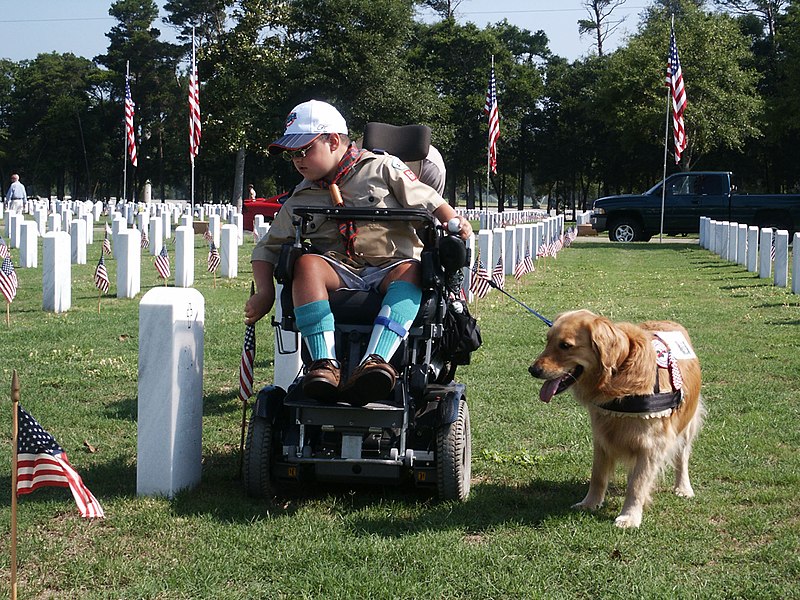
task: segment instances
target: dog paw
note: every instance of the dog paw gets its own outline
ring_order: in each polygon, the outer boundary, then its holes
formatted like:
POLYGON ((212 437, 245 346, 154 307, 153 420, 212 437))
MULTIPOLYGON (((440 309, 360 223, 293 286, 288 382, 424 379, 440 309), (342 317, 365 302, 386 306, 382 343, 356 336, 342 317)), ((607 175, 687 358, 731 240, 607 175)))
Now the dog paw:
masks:
POLYGON ((571 508, 575 510, 590 511, 594 511, 598 509, 602 506, 602 502, 587 502, 585 500, 575 504, 571 508))
POLYGON ((631 515, 625 515, 621 514, 616 518, 614 523, 616 527, 623 528, 638 528, 641 523, 641 516, 631 515))
POLYGON ((682 486, 674 488, 674 492, 677 496, 687 498, 694 498, 695 494, 691 486, 682 486))

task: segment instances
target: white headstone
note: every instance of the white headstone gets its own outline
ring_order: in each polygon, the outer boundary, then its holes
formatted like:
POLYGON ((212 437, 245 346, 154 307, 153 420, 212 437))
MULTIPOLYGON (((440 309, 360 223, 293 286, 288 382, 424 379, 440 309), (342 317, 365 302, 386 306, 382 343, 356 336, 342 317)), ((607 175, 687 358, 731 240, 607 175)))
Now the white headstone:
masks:
POLYGON ((789 234, 787 230, 777 230, 775 233, 775 238, 774 242, 775 246, 774 275, 774 285, 778 287, 787 287, 788 283, 788 261, 789 255, 788 248, 789 234))
POLYGON ((792 292, 796 294, 800 294, 800 254, 797 250, 800 246, 800 233, 795 233, 793 239, 792 266, 792 292))
POLYGON ((172 226, 171 211, 165 211, 161 214, 162 228, 163 237, 165 240, 172 238, 172 226))
POLYGON ((86 245, 94 245, 94 217, 92 211, 88 211, 83 214, 82 218, 85 222, 86 238, 86 245))
POLYGON ((21 268, 36 268, 38 265, 38 236, 37 232, 38 228, 35 222, 31 221, 25 221, 21 223, 20 236, 20 259, 19 264, 21 268))
POLYGON ((194 232, 192 226, 182 226, 176 227, 175 234, 175 286, 187 288, 192 286, 194 282, 194 265, 195 261, 194 250, 194 232))
POLYGON ((8 215, 9 221, 8 241, 11 248, 19 248, 20 242, 20 235, 21 225, 24 220, 24 215, 20 212, 12 212, 8 215))
POLYGON ((243 219, 243 215, 236 213, 231 213, 230 217, 231 223, 237 230, 237 245, 243 245, 244 235, 243 219))
POLYGON ((762 228, 760 232, 759 257, 759 278, 769 278, 771 275, 772 259, 771 255, 773 232, 771 228, 762 228))
POLYGON ((133 298, 139 293, 141 286, 141 240, 140 233, 134 229, 126 229, 118 233, 116 244, 113 250, 117 265, 117 298, 133 298))
POLYGON ((221 240, 219 245, 220 259, 220 273, 221 277, 234 278, 238 276, 238 246, 237 241, 238 233, 237 228, 233 225, 224 225, 221 229, 221 240))
POLYGON ((173 497, 178 491, 196 486, 201 480, 202 446, 204 323, 204 298, 196 289, 157 287, 147 292, 142 299, 139 309, 138 413, 137 428, 137 494, 173 497))
POLYGON ((758 263, 758 243, 759 229, 755 226, 749 226, 747 233, 747 263, 746 263, 748 272, 754 273, 757 271, 758 263))
POLYGON ((159 254, 163 246, 162 221, 160 217, 149 219, 149 236, 150 244, 149 251, 151 255, 155 256, 159 254))
POLYGON ((47 226, 46 228, 48 232, 58 232, 62 230, 61 223, 62 221, 60 213, 51 213, 48 217, 47 222, 47 226))
POLYGON ((86 222, 82 219, 72 219, 70 226, 71 248, 71 256, 72 264, 86 264, 87 260, 86 253, 86 222))
POLYGON ((747 256, 746 252, 747 248, 747 224, 738 224, 737 245, 737 263, 743 266, 746 265, 747 260, 747 256))
POLYGON ((70 250, 70 235, 65 232, 58 231, 46 233, 43 237, 43 310, 58 313, 67 311, 71 306, 71 273, 70 250))
POLYGON ((219 247, 221 243, 220 233, 221 229, 220 217, 216 214, 208 214, 208 227, 210 232, 213 237, 214 243, 219 247))
POLYGON ((41 207, 34 210, 34 220, 37 225, 38 233, 40 236, 44 235, 47 231, 47 212, 46 208, 41 207))
POLYGON ((505 230, 505 240, 503 256, 504 256, 504 267, 506 275, 512 275, 516 264, 517 256, 517 227, 513 225, 504 228, 505 230))

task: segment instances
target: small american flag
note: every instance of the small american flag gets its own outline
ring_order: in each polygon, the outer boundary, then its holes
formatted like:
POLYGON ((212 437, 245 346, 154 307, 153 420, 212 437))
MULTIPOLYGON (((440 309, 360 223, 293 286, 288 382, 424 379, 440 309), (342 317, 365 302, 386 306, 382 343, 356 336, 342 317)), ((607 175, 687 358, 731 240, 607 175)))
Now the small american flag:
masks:
POLYGON ((212 273, 216 271, 220 265, 220 255, 216 246, 212 240, 210 243, 210 247, 207 260, 207 271, 212 273))
POLYGON ((111 255, 112 252, 110 239, 109 236, 108 231, 106 231, 102 244, 102 253, 106 255, 111 255))
POLYGON ((141 244, 140 244, 142 249, 147 249, 150 247, 150 243, 146 227, 143 227, 141 233, 141 244))
POLYGON ((160 253, 156 258, 154 262, 157 271, 160 277, 165 280, 169 278, 171 274, 171 271, 169 257, 167 251, 166 246, 162 246, 162 249, 160 253))
POLYGON ((496 284, 499 289, 504 289, 505 281, 505 277, 503 261, 502 254, 498 259, 491 276, 492 281, 496 284))
POLYGON ((489 134, 488 139, 488 147, 489 167, 492 173, 497 173, 497 141, 500 135, 499 126, 499 118, 494 69, 492 66, 484 109, 484 113, 488 115, 489 134))
POLYGON ((50 486, 69 487, 83 518, 104 518, 104 512, 98 501, 83 483, 81 478, 68 461, 66 454, 51 435, 26 411, 18 404, 19 434, 17 448, 18 466, 17 495, 29 494, 40 487, 50 486))
POLYGON ((100 258, 96 268, 94 278, 97 289, 104 293, 108 292, 110 284, 103 253, 101 252, 100 258))
POLYGON ((776 254, 775 236, 773 235, 771 242, 770 255, 771 261, 773 261, 774 262, 776 254))
POLYGON ((489 284, 489 276, 481 260, 478 260, 473 267, 471 280, 470 283, 470 291, 479 298, 482 298, 486 296, 491 288, 489 284))
POLYGON ((207 227, 203 235, 204 240, 209 241, 209 242, 213 241, 213 236, 210 231, 208 227, 207 227))
POLYGON ((256 347, 255 328, 254 323, 246 326, 240 366, 240 382, 239 397, 244 403, 253 393, 254 371, 254 363, 256 347))
POLYGON ((525 271, 527 273, 534 272, 535 268, 533 262, 530 251, 526 251, 524 259, 525 271))
POLYGON ((137 165, 137 155, 135 141, 134 116, 134 104, 132 100, 128 77, 126 75, 125 86, 125 120, 127 140, 128 152, 130 156, 131 163, 135 168, 137 165))
POLYGON ((514 278, 518 281, 526 274, 525 265, 524 261, 522 259, 518 259, 515 265, 514 270, 514 278))
POLYGON ((0 238, 0 258, 4 259, 5 258, 9 258, 10 256, 10 252, 7 245, 5 241, 1 236, 0 238))
POLYGON ((687 104, 687 100, 674 30, 671 27, 667 75, 667 82, 672 96, 673 118, 674 148, 675 162, 679 164, 682 153, 687 146, 688 141, 685 130, 683 115, 687 104))
POLYGON ((16 295, 18 286, 18 279, 12 262, 9 256, 3 258, 2 264, 0 267, 0 290, 8 303, 11 303, 14 299, 16 295))
POLYGON ((190 158, 193 164, 195 158, 199 153, 201 134, 200 106, 199 101, 199 85, 198 76, 194 51, 194 39, 193 41, 193 50, 191 70, 189 80, 188 102, 189 104, 189 140, 190 158))

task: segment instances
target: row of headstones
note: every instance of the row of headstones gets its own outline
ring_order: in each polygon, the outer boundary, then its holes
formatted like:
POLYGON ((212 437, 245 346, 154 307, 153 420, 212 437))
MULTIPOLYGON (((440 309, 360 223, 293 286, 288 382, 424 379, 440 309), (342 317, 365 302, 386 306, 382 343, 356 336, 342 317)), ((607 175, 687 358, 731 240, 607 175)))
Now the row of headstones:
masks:
MULTIPOLYGON (((42 236, 43 269, 42 278, 43 310, 58 313, 71 309, 71 264, 85 264, 85 229, 83 220, 73 220, 70 235, 63 231, 49 231, 42 236)), ((141 290, 141 229, 128 228, 123 215, 115 214, 112 223, 112 247, 117 266, 116 273, 116 297, 121 298, 134 298, 141 290)), ((174 282, 175 287, 191 287, 195 280, 195 259, 194 228, 190 215, 182 215, 180 225, 175 229, 174 282)), ((209 231, 217 239, 220 258, 219 274, 224 278, 234 278, 238 276, 238 248, 240 237, 240 224, 220 225, 218 217, 212 214, 209 223, 209 231)), ((24 241, 20 251, 21 262, 25 262, 31 256, 38 256, 34 222, 23 222, 20 228, 20 237, 24 241), (28 240, 33 240, 32 250, 28 240)), ((162 219, 151 219, 145 224, 146 215, 140 215, 139 227, 148 227, 151 241, 150 248, 159 248, 153 254, 159 253, 163 243, 162 219)), ((172 237, 171 227, 166 230, 166 238, 172 237)), ((37 264, 27 264, 28 268, 37 264)))
MULTIPOLYGON (((724 259, 744 266, 749 272, 756 273, 763 279, 773 278, 774 285, 787 288, 789 269, 789 233, 785 230, 774 231, 770 228, 760 228, 734 222, 713 220, 707 217, 700 217, 700 246, 715 253, 724 259)), ((800 255, 797 251, 800 233, 795 233, 792 266, 792 293, 800 293, 800 255)))
POLYGON ((464 277, 462 288, 469 303, 475 298, 470 290, 472 279, 475 275, 475 262, 479 259, 490 276, 500 260, 502 260, 502 268, 504 275, 513 275, 516 264, 529 256, 535 262, 540 247, 560 237, 564 233, 565 219, 564 214, 546 218, 538 222, 487 229, 481 228, 478 233, 477 242, 474 235, 467 242, 470 258, 468 267, 464 267, 464 277))
POLYGON ((505 226, 527 224, 534 223, 543 220, 549 216, 546 211, 538 209, 508 210, 501 212, 471 209, 456 209, 461 215, 470 220, 475 220, 479 221, 479 226, 481 230, 499 228, 505 226))

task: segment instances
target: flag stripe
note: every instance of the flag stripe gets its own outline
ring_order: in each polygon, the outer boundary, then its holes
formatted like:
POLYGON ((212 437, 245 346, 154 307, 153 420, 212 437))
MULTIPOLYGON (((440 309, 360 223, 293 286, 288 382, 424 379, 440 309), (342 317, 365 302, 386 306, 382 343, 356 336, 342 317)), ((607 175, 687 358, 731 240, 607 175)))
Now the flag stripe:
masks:
POLYGON ((192 161, 199 153, 201 134, 200 105, 199 102, 199 84, 197 72, 196 61, 193 56, 189 81, 189 91, 188 95, 189 109, 189 139, 190 157, 192 161))
POLYGON ((134 116, 134 104, 132 100, 128 77, 126 75, 125 88, 125 120, 128 150, 130 156, 131 164, 135 167, 138 165, 135 141, 134 116))
POLYGON ((679 163, 683 152, 686 148, 688 143, 683 116, 687 104, 687 100, 674 30, 671 28, 667 76, 667 81, 672 97, 672 112, 674 147, 675 162, 679 163))
POLYGON ((497 141, 500 135, 499 124, 499 116, 496 89, 496 83, 495 78, 494 69, 492 66, 489 85, 488 86, 484 111, 489 116, 489 128, 488 145, 489 165, 492 173, 497 173, 497 141))

